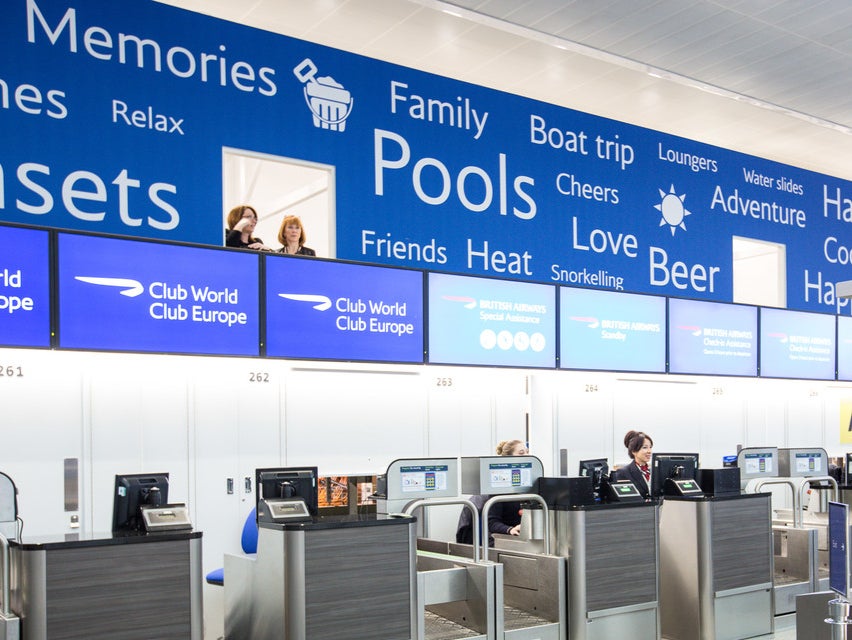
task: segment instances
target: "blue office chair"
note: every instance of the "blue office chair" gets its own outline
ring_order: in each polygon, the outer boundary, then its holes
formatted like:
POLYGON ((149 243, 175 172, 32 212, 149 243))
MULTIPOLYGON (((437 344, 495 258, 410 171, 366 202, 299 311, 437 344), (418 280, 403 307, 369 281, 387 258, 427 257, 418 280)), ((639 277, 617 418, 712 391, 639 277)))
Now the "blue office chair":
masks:
MULTIPOLYGON (((241 546, 244 553, 248 555, 257 554, 258 531, 256 519, 256 507, 248 515, 244 523, 241 536, 241 546)), ((224 567, 209 572, 206 577, 207 583, 220 586, 224 586, 224 567)))

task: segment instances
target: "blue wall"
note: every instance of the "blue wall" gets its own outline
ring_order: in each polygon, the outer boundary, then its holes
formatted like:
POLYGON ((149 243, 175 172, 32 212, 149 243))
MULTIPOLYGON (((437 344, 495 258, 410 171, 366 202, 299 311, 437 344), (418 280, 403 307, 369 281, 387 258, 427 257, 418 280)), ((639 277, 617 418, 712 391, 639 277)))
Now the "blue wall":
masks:
POLYGON ((222 147, 332 165, 336 176, 336 256, 343 259, 451 272, 724 301, 732 301, 732 238, 738 235, 786 246, 787 304, 793 309, 850 314, 835 298, 834 282, 850 278, 852 187, 849 182, 619 122, 507 94, 141 0, 119 3, 102 0, 9 0, 0 29, 0 221, 216 245, 222 245, 222 147))

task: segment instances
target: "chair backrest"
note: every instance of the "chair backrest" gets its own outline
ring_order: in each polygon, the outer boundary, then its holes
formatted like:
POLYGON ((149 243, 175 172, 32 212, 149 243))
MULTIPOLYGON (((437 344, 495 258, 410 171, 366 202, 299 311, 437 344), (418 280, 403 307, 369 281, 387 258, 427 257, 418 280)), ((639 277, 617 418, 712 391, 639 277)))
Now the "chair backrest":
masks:
POLYGON ((244 524, 241 537, 241 545, 244 553, 249 554, 253 554, 257 553, 258 532, 256 507, 248 515, 244 524))
POLYGON ((17 517, 17 507, 16 496, 17 492, 14 483, 10 477, 4 473, 0 472, 0 523, 15 522, 17 517))
POLYGON ((10 477, 4 473, 0 472, 0 532, 8 539, 17 539, 18 531, 17 514, 17 490, 14 483, 10 477))

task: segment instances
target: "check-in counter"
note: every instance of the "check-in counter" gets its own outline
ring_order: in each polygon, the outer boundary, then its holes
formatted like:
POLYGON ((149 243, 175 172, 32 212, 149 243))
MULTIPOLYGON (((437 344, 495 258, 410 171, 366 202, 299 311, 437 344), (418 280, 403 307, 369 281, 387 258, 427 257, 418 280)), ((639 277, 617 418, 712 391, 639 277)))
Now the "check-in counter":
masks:
POLYGON ((832 492, 831 500, 842 500, 843 493, 832 478, 824 476, 813 477, 801 476, 797 477, 779 477, 772 482, 757 484, 757 488, 772 484, 788 486, 792 490, 793 508, 774 508, 773 513, 775 592, 775 616, 796 611, 796 599, 804 594, 829 590, 828 540, 828 521, 827 512, 819 509, 808 509, 806 503, 807 492, 812 489, 820 491, 821 500, 826 497, 825 490, 832 492))
POLYGON ((225 555, 225 638, 233 640, 305 640, 315 638, 326 640, 398 640, 416 637, 417 618, 416 610, 415 517, 365 514, 361 515, 317 516, 304 521, 277 523, 259 522, 257 556, 225 555))
MULTIPOLYGON (((463 568, 471 574, 464 579, 467 585, 476 585, 474 571, 495 570, 494 593, 481 604, 479 597, 456 598, 467 602, 467 607, 487 607, 490 600, 494 602, 493 614, 496 620, 493 636, 498 640, 565 640, 567 631, 565 626, 567 601, 566 594, 565 557, 545 554, 541 540, 526 540, 507 535, 495 534, 495 547, 487 550, 488 563, 481 564, 476 570, 470 563, 473 553, 472 545, 418 538, 418 564, 420 568, 427 566, 423 561, 427 555, 438 554, 448 567, 463 568)), ((455 638, 471 638, 470 623, 476 616, 467 615, 468 630, 462 630, 453 636, 448 633, 449 626, 446 615, 440 623, 443 630, 440 634, 428 628, 423 636, 425 640, 436 638, 451 640, 455 638)), ((489 585, 480 579, 482 586, 476 589, 484 595, 489 585)), ((430 615, 437 613, 427 610, 427 623, 430 615)), ((488 637, 486 628, 481 637, 488 637)))
POLYGON ((666 497, 660 512, 660 568, 662 634, 672 640, 736 640, 772 633, 774 629, 773 576, 773 543, 771 521, 771 495, 764 493, 698 498, 666 497))
POLYGON ((658 640, 660 636, 659 591, 659 506, 657 502, 624 502, 571 507, 551 506, 554 555, 565 557, 567 562, 567 605, 568 637, 572 640, 607 640, 620 637, 628 637, 634 640, 658 640))
POLYGON ((846 503, 852 507, 852 485, 846 484, 842 484, 838 486, 839 497, 839 501, 846 503))
POLYGON ((201 531, 164 531, 155 533, 71 535, 25 538, 21 541, 10 540, 11 578, 11 609, 21 618, 21 640, 151 640, 200 640, 203 636, 201 531))

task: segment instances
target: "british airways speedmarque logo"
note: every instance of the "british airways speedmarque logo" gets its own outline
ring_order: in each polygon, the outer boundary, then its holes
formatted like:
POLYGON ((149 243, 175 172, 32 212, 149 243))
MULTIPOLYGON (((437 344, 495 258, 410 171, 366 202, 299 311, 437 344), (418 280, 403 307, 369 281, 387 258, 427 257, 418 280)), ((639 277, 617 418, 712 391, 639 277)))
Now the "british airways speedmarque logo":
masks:
POLYGON ((476 308, 477 304, 476 299, 472 297, 468 296, 442 295, 441 298, 448 301, 462 303, 466 309, 472 309, 476 308))
POLYGON ((303 302, 314 303, 314 309, 321 311, 327 311, 333 303, 329 297, 323 295, 303 294, 278 294, 280 298, 303 302))
POLYGON ((96 277, 76 276, 75 279, 86 283, 104 286, 123 288, 119 293, 128 297, 135 297, 140 295, 144 292, 144 288, 141 282, 132 279, 105 277, 96 277))

